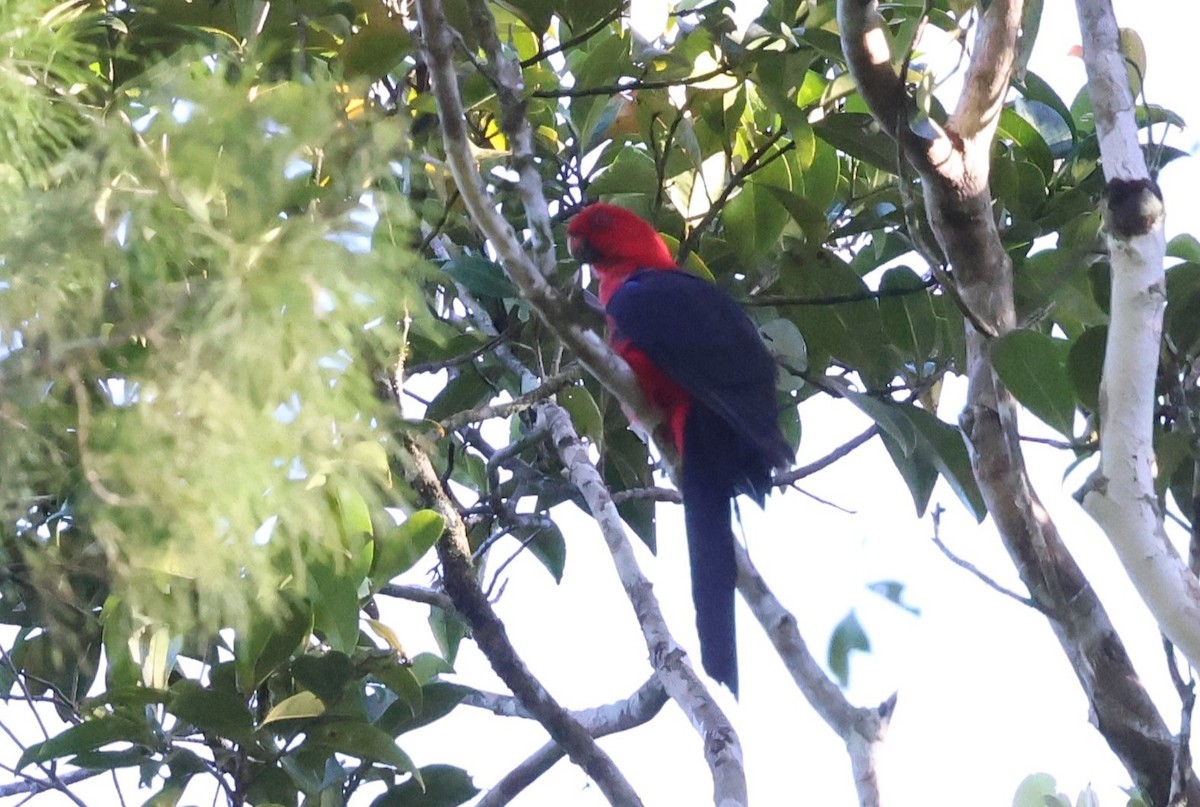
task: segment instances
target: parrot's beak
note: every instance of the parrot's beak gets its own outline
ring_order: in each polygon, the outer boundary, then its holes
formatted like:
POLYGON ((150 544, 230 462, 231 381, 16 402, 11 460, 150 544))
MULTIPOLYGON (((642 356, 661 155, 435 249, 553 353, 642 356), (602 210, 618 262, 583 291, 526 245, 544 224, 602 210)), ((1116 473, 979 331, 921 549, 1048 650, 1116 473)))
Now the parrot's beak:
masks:
POLYGON ((599 256, 586 239, 580 236, 568 234, 568 251, 575 259, 581 263, 588 264, 593 263, 599 256))

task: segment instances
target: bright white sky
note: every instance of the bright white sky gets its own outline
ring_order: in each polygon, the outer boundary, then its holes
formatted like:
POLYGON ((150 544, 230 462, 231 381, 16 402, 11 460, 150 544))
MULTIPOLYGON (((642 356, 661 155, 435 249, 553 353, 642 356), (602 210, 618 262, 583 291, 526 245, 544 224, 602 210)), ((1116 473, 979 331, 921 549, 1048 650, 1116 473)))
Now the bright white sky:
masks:
MULTIPOLYGON (((1124 805, 1127 776, 1088 721, 1088 705, 1044 618, 995 592, 952 564, 931 544, 932 523, 916 519, 906 490, 877 441, 807 482, 805 489, 854 513, 847 515, 798 493, 772 497, 764 513, 744 507, 745 531, 752 556, 774 590, 793 611, 812 650, 822 657, 832 628, 854 607, 871 638, 874 652, 853 658, 849 698, 858 705, 874 705, 898 690, 899 704, 880 758, 880 783, 887 803, 899 805, 1009 805, 1018 782, 1032 772, 1049 771, 1073 800, 1090 782, 1104 805, 1124 805), (867 590, 868 583, 893 579, 906 583, 906 600, 922 610, 915 618, 867 590)), ((517 560, 498 610, 529 666, 565 706, 582 708, 623 698, 647 676, 644 646, 599 535, 586 519, 562 522, 570 548, 563 584, 557 587, 533 559, 517 560)), ((742 740, 753 804, 856 804, 845 749, 798 693, 747 608, 738 602, 742 701, 719 695, 742 740)), ((1160 703, 1169 726, 1177 725, 1177 701, 1166 673, 1159 635, 1100 532, 1069 496, 1083 482, 1086 468, 1063 479, 1067 458, 1053 450, 1031 445, 1028 455, 1037 490, 1108 608, 1144 680, 1160 703)), ((649 806, 711 804, 711 781, 694 730, 670 703, 650 725, 601 741, 649 806)), ((401 740, 418 762, 452 761, 469 769, 481 787, 490 785, 546 740, 540 727, 463 707, 450 718, 401 740)), ((1162 5, 1116 0, 1117 20, 1141 33, 1150 59, 1146 82, 1151 100, 1200 121, 1200 102, 1185 71, 1171 69, 1200 29, 1200 8, 1186 3, 1162 5)), ((641 553, 675 636, 691 650, 696 650, 680 508, 662 506, 658 557, 641 553)), ((1031 69, 1048 79, 1068 104, 1084 81, 1083 64, 1067 52, 1080 41, 1073 2, 1048 0, 1031 69)), ((978 528, 943 484, 933 497, 947 508, 940 534, 953 550, 1018 592, 1021 585, 989 522, 978 528)), ((868 425, 852 408, 817 397, 801 408, 805 430, 799 463, 821 456, 868 425)), ((513 803, 520 805, 602 805, 605 799, 577 768, 562 762, 513 803)), ((1190 158, 1166 169, 1161 178, 1170 214, 1168 235, 1188 230, 1200 186, 1200 167, 1190 158)), ((465 683, 502 690, 473 645, 464 642, 458 665, 465 683)), ((961 407, 963 390, 951 388, 944 395, 941 415, 953 421, 961 407)), ((405 642, 417 645, 420 625, 409 626, 404 607, 396 612, 405 642)), ((1191 129, 1169 142, 1193 152, 1198 138, 1191 129)), ((1024 417, 1023 433, 1048 433, 1032 417, 1024 417)))
MULTIPOLYGON (((949 562, 930 542, 931 522, 917 521, 907 492, 877 440, 809 481, 805 489, 852 512, 845 514, 798 493, 771 497, 765 512, 744 508, 745 532, 751 553, 776 593, 793 611, 812 650, 822 657, 832 628, 855 608, 875 650, 853 658, 849 698, 871 707, 898 690, 899 704, 880 758, 880 784, 888 804, 1008 806, 1019 780, 1032 772, 1049 771, 1072 798, 1091 782, 1105 807, 1124 804, 1126 776, 1088 720, 1087 704, 1043 617, 994 592, 949 562), (900 580, 921 617, 913 617, 865 588, 879 580, 900 580)), ((589 518, 560 519, 570 547, 564 580, 558 586, 528 554, 512 564, 498 609, 529 667, 564 705, 579 709, 624 698, 648 676, 644 645, 601 539, 589 518)), ((856 804, 845 749, 798 693, 747 608, 739 602, 741 703, 722 690, 718 696, 742 739, 752 802, 762 804, 856 804)), ((1119 568, 1105 538, 1070 497, 1087 472, 1077 470, 1064 481, 1066 458, 1053 450, 1031 445, 1028 456, 1037 489, 1110 612, 1146 684, 1158 698, 1169 725, 1177 725, 1177 704, 1165 670, 1158 632, 1119 568)), ((601 741, 649 806, 711 804, 711 782, 696 733, 671 703, 647 726, 601 741)), ((401 746, 420 764, 444 762, 463 766, 486 789, 547 739, 538 725, 461 706, 451 717, 401 738, 401 746)), ((1147 85, 1151 101, 1172 108, 1189 121, 1200 121, 1200 103, 1188 71, 1174 68, 1195 45, 1200 6, 1189 3, 1153 4, 1116 0, 1118 20, 1140 32, 1149 54, 1147 85)), ((681 510, 662 506, 658 557, 640 553, 677 640, 696 650, 681 510)), ((1068 104, 1084 81, 1082 64, 1067 51, 1080 40, 1072 2, 1048 0, 1032 68, 1052 84, 1068 104)), ((1020 584, 989 523, 977 528, 944 485, 933 496, 947 508, 940 534, 953 550, 1015 590, 1020 584)), ((799 463, 817 458, 865 428, 867 421, 847 406, 818 397, 802 407, 805 432, 799 463)), ((605 799, 578 769, 563 761, 513 803, 522 807, 603 805, 605 799)), ((1187 230, 1200 193, 1200 165, 1186 159, 1163 172, 1170 235, 1187 230)), ((383 613, 411 654, 436 649, 421 606, 397 603, 383 613)), ((464 641, 458 663, 461 681, 484 689, 503 690, 474 646, 464 641)), ((942 417, 953 420, 961 407, 962 389, 948 388, 942 401, 942 417)), ((1198 138, 1191 129, 1170 142, 1192 152, 1198 138)), ((40 807, 68 803, 50 793, 33 800, 40 807)), ((103 791, 97 805, 115 803, 110 784, 103 791)), ((208 804, 211 797, 189 792, 189 803, 208 804)), ((1024 433, 1045 431, 1026 416, 1024 433)), ((137 804, 149 794, 126 792, 137 804)))

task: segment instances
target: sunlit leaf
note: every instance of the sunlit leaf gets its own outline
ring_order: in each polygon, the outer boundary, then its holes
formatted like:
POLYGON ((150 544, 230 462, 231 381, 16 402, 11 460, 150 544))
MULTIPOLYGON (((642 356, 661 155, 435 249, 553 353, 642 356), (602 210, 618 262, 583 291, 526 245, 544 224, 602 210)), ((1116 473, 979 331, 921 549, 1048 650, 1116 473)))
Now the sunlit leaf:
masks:
POLYGON ((262 727, 279 721, 319 717, 325 713, 326 706, 315 693, 308 691, 302 691, 289 697, 272 707, 261 723, 262 727))

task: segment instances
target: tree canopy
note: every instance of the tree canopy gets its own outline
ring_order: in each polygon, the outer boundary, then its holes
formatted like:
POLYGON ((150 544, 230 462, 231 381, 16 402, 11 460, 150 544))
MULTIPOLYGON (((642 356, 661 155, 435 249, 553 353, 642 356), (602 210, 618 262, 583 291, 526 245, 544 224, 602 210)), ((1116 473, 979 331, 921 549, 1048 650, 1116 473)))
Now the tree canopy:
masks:
MULTIPOLYGON (((882 442, 918 517, 927 514, 940 479, 974 520, 993 518, 1035 607, 1050 621, 1108 742, 1146 805, 1200 791, 1186 755, 1139 682, 1116 631, 1029 485, 1015 418, 1018 407, 1057 432, 1060 449, 1085 464, 1122 433, 1105 363, 1123 297, 1110 283, 1129 256, 1161 235, 1161 198, 1152 176, 1183 152, 1163 144, 1163 131, 1183 121, 1140 95, 1147 60, 1134 32, 1122 33, 1121 91, 1136 99, 1132 169, 1113 177, 1108 96, 1064 98, 1025 65, 1038 32, 1038 2, 769 0, 749 25, 735 24, 732 3, 436 0, 142 1, 111 4, 9 0, 0 7, 0 334, 3 653, 0 675, 9 698, 48 702, 67 726, 25 746, 7 793, 51 791, 111 770, 136 769, 158 804, 173 804, 193 781, 210 780, 229 804, 432 805, 505 803, 565 753, 615 805, 641 802, 594 737, 637 728, 671 701, 701 732, 718 802, 745 803, 747 788, 736 731, 670 633, 626 536, 656 548, 656 507, 676 504, 671 454, 629 428, 629 413, 656 425, 627 368, 602 342, 604 321, 565 248, 565 222, 587 202, 603 199, 638 212, 661 232, 683 267, 725 288, 747 308, 780 368, 777 393, 785 435, 801 447, 810 398, 833 398, 874 425, 828 456, 775 477, 783 491, 871 439, 882 442), (522 662, 494 609, 513 553, 530 552, 556 581, 571 560, 562 513, 584 512, 598 523, 646 642, 648 682, 618 705, 584 714, 564 711, 522 662), (539 720, 553 741, 499 783, 480 783, 456 765, 414 765, 403 736, 464 704, 539 720), (447 678, 463 640, 476 642, 511 692, 498 696, 447 678), (432 624, 439 652, 406 655, 403 626, 379 618, 383 599, 432 624), (941 384, 954 375, 970 381, 966 412, 940 411, 941 384), (959 98, 937 91, 947 53, 962 63, 959 98), (394 580, 436 566, 422 586, 394 580)), ((1196 414, 1200 241, 1185 235, 1166 243, 1165 328, 1140 388, 1155 467, 1147 500, 1165 546, 1164 514, 1196 536, 1196 414)), ((806 698, 846 743, 863 804, 878 803, 872 749, 882 741, 895 701, 858 708, 842 696, 850 653, 869 645, 853 614, 834 631, 824 673, 771 588, 787 588, 741 553, 739 588, 806 698)), ((1188 635, 1163 628, 1193 662, 1188 635)), ((902 605, 902 587, 880 591, 902 605)))

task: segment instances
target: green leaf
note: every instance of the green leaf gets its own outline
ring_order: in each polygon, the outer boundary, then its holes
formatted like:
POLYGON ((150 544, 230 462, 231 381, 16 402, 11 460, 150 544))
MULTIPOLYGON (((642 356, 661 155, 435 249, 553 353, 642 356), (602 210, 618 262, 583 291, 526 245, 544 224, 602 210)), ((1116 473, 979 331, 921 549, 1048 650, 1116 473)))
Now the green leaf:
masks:
POLYGON ((601 442, 603 434, 603 420, 599 408, 590 392, 584 386, 568 386, 560 391, 557 395, 558 401, 569 414, 580 436, 586 437, 595 443, 601 442))
POLYGON ((809 244, 818 245, 824 243, 829 231, 828 221, 823 210, 807 197, 794 192, 771 186, 770 190, 776 200, 785 208, 792 219, 801 227, 809 244))
POLYGON ((744 260, 749 261, 755 257, 766 253, 776 245, 789 218, 788 211, 776 202, 774 194, 769 187, 753 179, 743 185, 741 191, 727 203, 721 218, 724 229, 724 237, 744 260))
POLYGON ((903 602, 904 584, 893 580, 875 582, 868 585, 868 589, 896 605, 914 616, 920 616, 920 609, 903 602))
POLYGON ((922 364, 933 354, 937 336, 937 319, 926 284, 913 270, 902 266, 887 270, 880 282, 879 290, 887 292, 912 291, 900 296, 886 296, 879 299, 879 311, 884 330, 891 342, 906 359, 914 363, 918 372, 922 364))
POLYGON ((987 508, 971 467, 970 457, 961 432, 957 426, 946 423, 928 411, 914 406, 905 405, 904 410, 912 421, 918 436, 918 452, 931 462, 938 472, 947 482, 963 504, 978 522, 982 522, 987 512, 987 508))
MULTIPOLYGON (((622 0, 593 0, 592 2, 582 3, 562 3, 558 10, 567 22, 572 33, 579 34, 592 27, 607 15, 622 6, 622 0)), ((610 35, 610 38, 618 38, 610 35)))
POLYGON ((566 556, 566 543, 561 531, 556 524, 551 522, 542 524, 530 524, 522 525, 512 531, 512 536, 525 544, 527 549, 540 561, 557 583, 561 582, 566 556))
POLYGON ((334 483, 336 508, 344 536, 351 536, 362 533, 369 535, 373 533, 373 527, 368 504, 361 493, 346 483, 334 483))
POLYGON ((249 628, 235 636, 234 645, 235 666, 239 691, 248 696, 256 690, 261 683, 299 650, 313 630, 314 618, 311 604, 307 602, 292 602, 287 604, 285 612, 280 618, 267 614, 256 613, 249 628))
POLYGON ((186 787, 186 783, 177 783, 168 780, 160 790, 143 803, 143 807, 176 807, 178 801, 182 796, 186 787))
POLYGON ((959 429, 920 407, 859 394, 849 394, 847 398, 875 420, 881 429, 881 437, 894 463, 910 489, 918 515, 923 515, 929 501, 938 474, 945 479, 968 510, 980 522, 986 514, 986 505, 973 475, 969 455, 959 429))
POLYGON ((194 681, 185 679, 171 686, 171 694, 166 707, 171 714, 202 731, 245 744, 251 742, 254 728, 254 718, 245 702, 231 692, 206 689, 194 681))
POLYGON ((473 784, 470 775, 464 770, 450 765, 430 765, 420 768, 420 778, 424 784, 424 788, 414 779, 390 788, 371 803, 371 807, 456 807, 466 802, 480 792, 473 784))
POLYGON ((105 681, 109 690, 135 686, 140 680, 139 666, 134 662, 129 640, 133 632, 132 614, 127 603, 119 597, 110 596, 104 604, 101 614, 101 621, 103 628, 102 638, 106 660, 105 681))
POLYGON ((830 668, 842 688, 849 684, 849 665, 850 655, 852 651, 870 652, 870 641, 852 609, 847 615, 835 628, 830 638, 828 653, 828 663, 830 668))
POLYGON ((1047 807, 1056 803, 1059 795, 1054 777, 1046 773, 1036 773, 1025 777, 1018 786, 1012 801, 1013 807, 1047 807))
POLYGON ((519 292, 504 273, 500 265, 482 256, 476 255, 463 255, 446 262, 441 269, 455 281, 462 284, 475 297, 505 298, 514 298, 519 296, 519 292))
POLYGON ((260 725, 264 727, 278 721, 321 717, 326 711, 326 706, 317 695, 312 692, 305 690, 288 697, 271 708, 260 725))
POLYGON ((69 760, 70 764, 77 767, 97 771, 103 771, 143 765, 150 759, 150 752, 145 748, 141 746, 117 751, 93 751, 80 753, 69 760))
POLYGON ((306 744, 342 753, 366 761, 379 762, 405 772, 412 772, 419 781, 419 773, 410 757, 397 746, 392 736, 371 725, 348 721, 329 721, 313 727, 307 732, 306 744))
MULTIPOLYGON (((644 488, 653 484, 647 446, 628 426, 618 407, 612 407, 619 412, 611 418, 602 456, 602 468, 606 484, 614 491, 644 488), (613 426, 613 420, 619 420, 620 426, 613 426)), ((623 519, 652 552, 656 552, 656 507, 653 501, 635 498, 624 501, 617 507, 623 519)))
POLYGON ((392 18, 386 15, 381 7, 378 13, 371 14, 366 24, 359 27, 343 44, 340 54, 347 78, 362 76, 372 79, 378 79, 395 67, 411 52, 413 44, 411 34, 404 28, 399 16, 392 18))
POLYGON ((896 442, 898 448, 906 455, 911 454, 917 446, 917 437, 915 427, 903 408, 891 401, 860 393, 850 392, 844 397, 869 417, 889 436, 896 442))
POLYGON ((347 568, 337 571, 329 560, 311 565, 308 570, 310 599, 313 606, 314 630, 323 636, 332 649, 347 653, 351 652, 357 643, 359 632, 358 628, 359 606, 358 590, 361 580, 347 568))
POLYGON ((443 517, 434 510, 424 509, 413 513, 394 529, 380 529, 375 536, 375 556, 370 575, 373 584, 378 587, 412 568, 429 550, 443 533, 445 525, 443 517))
POLYGON ((469 626, 456 611, 449 611, 432 605, 428 619, 429 624, 439 648, 446 660, 453 663, 462 639, 469 635, 469 626))
POLYGON ((551 19, 556 9, 554 0, 508 0, 503 7, 510 10, 528 26, 534 34, 543 35, 547 31, 551 19))
POLYGON ((1076 399, 1082 407, 1092 412, 1099 412, 1099 394, 1108 330, 1108 326, 1098 326, 1087 329, 1071 344, 1067 359, 1067 370, 1076 399))
POLYGON ((320 655, 306 654, 296 659, 291 666, 292 675, 298 684, 314 693, 327 704, 333 703, 341 697, 347 686, 356 676, 355 666, 347 654, 336 651, 331 651, 320 655))
POLYGON ((371 675, 399 697, 399 701, 407 705, 412 715, 419 714, 423 706, 423 693, 422 686, 411 666, 407 664, 398 663, 395 658, 389 657, 374 660, 368 669, 371 675))
POLYGON ((759 331, 768 350, 780 368, 776 383, 778 391, 786 392, 800 389, 806 383, 800 375, 809 369, 807 346, 799 329, 794 322, 781 317, 773 320, 760 327, 759 331))
POLYGON ((896 173, 899 157, 897 146, 886 134, 875 125, 872 116, 865 113, 845 112, 832 114, 821 120, 814 128, 818 137, 838 150, 892 174, 896 173))
POLYGON ((867 286, 852 268, 835 256, 822 252, 815 261, 788 254, 782 266, 782 292, 810 301, 818 301, 822 304, 805 305, 794 320, 804 337, 813 366, 824 367, 817 359, 823 355, 831 355, 863 373, 871 385, 887 384, 894 376, 891 354, 885 346, 889 341, 883 330, 876 301, 870 298, 867 286))
POLYGON ((1200 353, 1200 264, 1188 262, 1172 267, 1166 274, 1167 299, 1168 303, 1164 321, 1164 332, 1176 349, 1186 356, 1193 357, 1200 353))
POLYGON ((70 755, 94 751, 110 743, 119 742, 128 742, 148 747, 154 747, 154 736, 145 722, 139 722, 121 715, 112 714, 70 727, 57 736, 29 746, 21 755, 15 767, 19 771, 30 764, 39 764, 70 755))
POLYGON ((1070 343, 1035 331, 1015 330, 991 342, 991 359, 1001 380, 1021 403, 1044 422, 1069 438, 1073 435, 1075 410, 1073 389, 1066 369, 1070 343))
POLYGON ((461 685, 438 681, 431 681, 422 687, 422 706, 415 714, 408 704, 398 701, 390 706, 375 723, 383 731, 395 736, 410 731, 438 720, 453 710, 472 689, 461 685))
POLYGON ((1087 327, 1106 324, 1108 316, 1097 301, 1089 274, 1089 263, 1081 253, 1074 249, 1054 249, 1037 253, 1019 262, 1014 279, 1014 293, 1018 307, 1018 318, 1038 317, 1039 312, 1049 312, 1049 316, 1071 339, 1077 336, 1087 327))
POLYGON ((590 184, 590 194, 595 198, 604 195, 625 194, 654 195, 658 186, 658 174, 653 160, 644 150, 633 148, 622 148, 612 163, 590 184))
MULTIPOLYGON (((1068 128, 1072 139, 1075 135, 1075 122, 1070 110, 1059 96, 1048 83, 1037 74, 1027 71, 1025 75, 1024 86, 1020 88, 1028 101, 1038 103, 1050 108, 1062 121, 1068 128)), ((1043 132, 1043 137, 1051 147, 1055 151, 1055 138, 1047 136, 1041 125, 1038 130, 1043 132)))
POLYGON ((431 653, 421 653, 412 659, 410 668, 414 676, 423 687, 430 684, 440 675, 454 673, 453 666, 443 658, 431 653))
POLYGON ((1195 236, 1188 234, 1181 234, 1172 238, 1168 243, 1166 249, 1167 256, 1194 263, 1200 263, 1200 241, 1195 236))
POLYGON ((921 454, 904 451, 895 439, 886 433, 881 432, 880 437, 889 455, 909 490, 918 516, 923 516, 930 500, 938 478, 937 468, 921 454))
POLYGON ((1043 177, 1051 176, 1053 172, 1053 157, 1046 141, 1036 127, 1013 109, 1005 107, 1002 111, 997 136, 1016 145, 1027 161, 1031 163, 1039 169, 1043 177))
POLYGON ((473 365, 467 365, 452 379, 431 402, 425 413, 426 420, 440 421, 458 413, 476 408, 494 395, 495 391, 489 383, 473 365))

